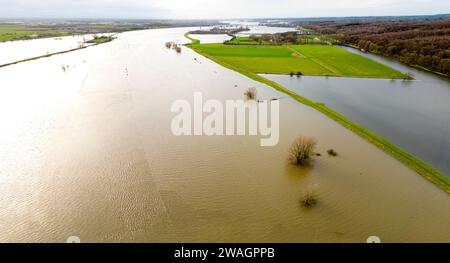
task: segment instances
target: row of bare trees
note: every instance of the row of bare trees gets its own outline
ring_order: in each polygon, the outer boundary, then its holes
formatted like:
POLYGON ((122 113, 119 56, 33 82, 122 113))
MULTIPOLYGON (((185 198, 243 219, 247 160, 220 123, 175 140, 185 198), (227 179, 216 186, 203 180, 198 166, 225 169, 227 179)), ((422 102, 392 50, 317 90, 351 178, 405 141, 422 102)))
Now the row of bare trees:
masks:
POLYGON ((414 66, 418 66, 450 76, 450 19, 431 21, 424 20, 402 21, 360 22, 321 22, 308 25, 309 27, 322 34, 326 34, 338 40, 344 44, 356 46, 363 50, 389 57, 393 57, 406 64, 414 66))
POLYGON ((165 46, 168 49, 172 49, 176 51, 176 52, 180 54, 182 51, 181 46, 178 44, 174 42, 167 42, 166 41, 165 46))

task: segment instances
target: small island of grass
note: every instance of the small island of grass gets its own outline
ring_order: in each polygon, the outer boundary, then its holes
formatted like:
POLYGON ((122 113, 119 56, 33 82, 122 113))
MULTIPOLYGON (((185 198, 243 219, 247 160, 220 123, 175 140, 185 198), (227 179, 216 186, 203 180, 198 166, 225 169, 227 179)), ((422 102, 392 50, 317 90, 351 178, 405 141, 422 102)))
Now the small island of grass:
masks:
POLYGON ((114 38, 113 36, 94 36, 94 38, 92 40, 86 41, 86 43, 91 44, 101 44, 105 43, 110 42, 115 39, 114 38))

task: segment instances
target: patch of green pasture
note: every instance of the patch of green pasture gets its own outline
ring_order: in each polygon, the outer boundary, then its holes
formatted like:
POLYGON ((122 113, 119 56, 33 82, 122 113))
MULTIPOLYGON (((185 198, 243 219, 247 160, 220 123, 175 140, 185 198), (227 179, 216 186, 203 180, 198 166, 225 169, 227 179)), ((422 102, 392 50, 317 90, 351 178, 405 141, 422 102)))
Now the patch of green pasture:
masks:
POLYGON ((323 65, 332 71, 336 71, 337 75, 346 76, 361 77, 384 78, 403 78, 404 75, 396 70, 378 62, 334 46, 312 45, 294 45, 290 47, 310 59, 316 60, 316 62, 323 65))
POLYGON ((388 78, 404 78, 404 75, 396 70, 377 62, 334 46, 320 45, 299 45, 279 46, 257 45, 235 45, 213 44, 194 44, 193 46, 207 54, 216 57, 227 62, 256 73, 290 74, 291 73, 301 72, 305 75, 328 76, 351 77, 388 78))
POLYGON ((109 42, 110 42, 115 38, 108 36, 100 36, 102 37, 98 37, 91 40, 87 41, 87 43, 94 44, 101 44, 109 42))
POLYGON ((201 44, 199 45, 195 45, 196 47, 213 56, 228 57, 287 57, 285 58, 292 57, 292 51, 283 46, 267 46, 259 45, 241 46, 218 44, 201 44))
POLYGON ((329 70, 311 60, 307 59, 300 59, 296 57, 235 57, 223 56, 225 57, 218 56, 218 58, 228 63, 235 65, 239 67, 245 68, 255 73, 278 74, 287 74, 300 72, 305 75, 328 75, 332 74, 329 70))
POLYGON ((0 25, 0 42, 28 39, 35 38, 54 37, 67 36, 72 34, 72 32, 63 30, 54 30, 46 28, 38 28, 26 27, 19 25, 12 25, 6 24, 0 25))
POLYGON ((238 46, 218 44, 203 44, 194 46, 208 54, 216 57, 226 62, 246 69, 256 73, 289 74, 292 72, 302 72, 303 74, 320 75, 331 74, 331 72, 322 66, 309 59, 304 59, 293 56, 294 51, 285 46, 262 46, 258 45, 250 46, 238 46))
POLYGON ((236 45, 257 45, 260 43, 254 40, 249 37, 238 37, 234 39, 227 42, 227 44, 236 45))

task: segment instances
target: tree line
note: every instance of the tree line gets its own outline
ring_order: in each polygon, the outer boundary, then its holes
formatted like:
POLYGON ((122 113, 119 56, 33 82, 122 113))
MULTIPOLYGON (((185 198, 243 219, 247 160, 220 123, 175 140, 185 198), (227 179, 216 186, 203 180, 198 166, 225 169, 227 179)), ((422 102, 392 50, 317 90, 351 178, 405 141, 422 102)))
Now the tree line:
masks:
POLYGON ((404 63, 413 66, 418 66, 450 76, 450 19, 431 21, 426 20, 400 21, 354 22, 347 22, 325 21, 308 24, 308 27, 321 34, 327 35, 337 40, 342 44, 355 46, 364 51, 395 58, 404 63))

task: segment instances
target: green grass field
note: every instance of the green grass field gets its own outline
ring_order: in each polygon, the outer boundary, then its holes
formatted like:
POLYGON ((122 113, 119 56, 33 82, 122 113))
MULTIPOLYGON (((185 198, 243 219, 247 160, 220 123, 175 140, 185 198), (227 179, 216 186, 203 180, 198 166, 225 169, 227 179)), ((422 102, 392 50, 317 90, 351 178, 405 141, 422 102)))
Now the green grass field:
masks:
POLYGON ((35 38, 56 37, 67 36, 72 34, 71 32, 62 30, 54 30, 46 28, 39 28, 20 26, 21 25, 0 24, 0 42, 29 39, 35 38))
POLYGON ((225 62, 255 73, 282 74, 287 74, 300 72, 304 75, 321 76, 356 77, 379 78, 387 78, 391 79, 400 78, 405 78, 405 75, 398 71, 387 66, 377 62, 334 46, 322 45, 286 45, 280 46, 258 45, 235 45, 213 44, 193 44, 193 47, 207 54, 225 62))
POLYGON ((232 40, 226 42, 228 43, 225 44, 234 45, 257 45, 260 43, 254 40, 249 37, 238 37, 232 40))

